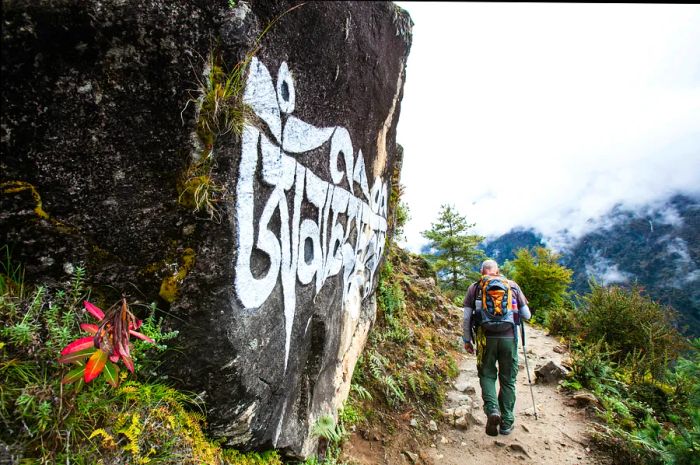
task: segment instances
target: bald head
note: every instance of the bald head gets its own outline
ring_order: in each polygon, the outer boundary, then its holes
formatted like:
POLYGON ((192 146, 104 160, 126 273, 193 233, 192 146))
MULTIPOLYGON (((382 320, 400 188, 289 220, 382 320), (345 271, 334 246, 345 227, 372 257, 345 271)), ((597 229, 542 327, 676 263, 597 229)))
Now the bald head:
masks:
POLYGON ((497 262, 489 259, 484 261, 481 266, 481 275, 498 275, 499 269, 497 262))

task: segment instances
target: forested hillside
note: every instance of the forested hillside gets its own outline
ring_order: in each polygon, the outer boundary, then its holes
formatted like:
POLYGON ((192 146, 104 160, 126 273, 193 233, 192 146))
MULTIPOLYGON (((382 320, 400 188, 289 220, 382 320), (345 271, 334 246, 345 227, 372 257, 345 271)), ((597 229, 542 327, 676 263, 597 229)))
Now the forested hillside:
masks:
POLYGON ((670 305, 685 316, 689 332, 700 335, 700 199, 677 195, 662 206, 641 214, 621 208, 614 209, 605 219, 604 226, 585 235, 569 250, 564 254, 563 263, 574 271, 573 288, 581 293, 588 288, 588 280, 591 275, 603 283, 616 282, 637 282, 653 298, 664 304, 670 305))
MULTIPOLYGON (((638 283, 649 296, 663 304, 672 306, 684 316, 680 322, 690 334, 700 335, 700 198, 677 194, 663 204, 635 210, 617 206, 606 215, 596 221, 597 227, 575 241, 567 248, 562 251, 562 264, 573 270, 573 290, 582 294, 589 290, 589 280, 594 279, 601 284, 622 283, 638 283)), ((483 247, 486 253, 500 262, 514 259, 516 250, 542 245, 543 237, 533 229, 516 229, 500 237, 487 241, 483 247)))

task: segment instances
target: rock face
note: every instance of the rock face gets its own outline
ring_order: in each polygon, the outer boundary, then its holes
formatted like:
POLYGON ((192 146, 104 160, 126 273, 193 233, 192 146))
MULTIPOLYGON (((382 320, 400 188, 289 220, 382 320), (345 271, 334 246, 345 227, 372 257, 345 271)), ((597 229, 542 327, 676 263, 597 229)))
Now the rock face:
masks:
POLYGON ((295 456, 308 456, 316 445, 309 432, 320 416, 335 413, 348 393, 352 371, 375 315, 374 292, 390 217, 388 199, 396 147, 395 138, 410 40, 411 19, 391 3, 242 1, 231 7, 227 1, 125 1, 83 3, 76 0, 40 1, 5 1, 2 58, 2 182, 0 214, 3 235, 16 261, 26 264, 28 278, 64 280, 77 263, 85 266, 99 297, 111 304, 122 291, 133 299, 159 300, 180 336, 176 343, 180 350, 168 368, 171 380, 205 397, 211 433, 240 448, 278 447, 295 456))

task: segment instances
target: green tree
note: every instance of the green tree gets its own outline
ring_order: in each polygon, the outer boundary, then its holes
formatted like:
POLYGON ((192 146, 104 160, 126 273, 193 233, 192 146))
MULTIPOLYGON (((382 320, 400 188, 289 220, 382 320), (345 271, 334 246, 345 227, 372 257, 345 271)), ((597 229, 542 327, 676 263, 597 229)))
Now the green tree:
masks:
POLYGON ((430 253, 425 256, 431 263, 436 271, 442 288, 452 292, 456 295, 463 294, 471 283, 478 278, 479 273, 475 270, 486 255, 477 247, 485 238, 481 236, 469 234, 469 230, 475 225, 468 223, 465 217, 459 214, 454 207, 447 205, 442 205, 437 222, 433 223, 430 229, 422 232, 423 236, 432 242, 429 243, 430 253))
POLYGON ((558 263, 560 256, 545 247, 535 247, 532 251, 525 249, 520 249, 516 254, 516 258, 510 262, 514 269, 511 277, 520 285, 534 312, 540 312, 540 317, 536 320, 541 321, 548 310, 562 307, 565 301, 568 287, 572 280, 572 271, 558 263))

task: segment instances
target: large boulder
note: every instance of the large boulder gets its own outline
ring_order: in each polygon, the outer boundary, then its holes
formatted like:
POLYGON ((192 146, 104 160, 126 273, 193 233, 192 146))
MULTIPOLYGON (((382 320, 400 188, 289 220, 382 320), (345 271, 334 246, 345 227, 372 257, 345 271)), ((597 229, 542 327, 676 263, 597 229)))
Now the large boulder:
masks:
POLYGON ((1 180, 0 211, 3 236, 15 259, 26 264, 27 278, 63 281, 76 265, 84 264, 101 300, 115 300, 122 291, 132 300, 157 301, 179 333, 177 354, 166 367, 171 380, 205 398, 211 433, 240 448, 278 447, 295 456, 307 456, 316 446, 309 432, 321 415, 335 414, 348 394, 352 372, 375 316, 374 292, 391 216, 389 201, 406 59, 410 45, 410 18, 390 2, 185 1, 143 0, 100 2, 11 0, 4 2, 2 62, 1 180))

